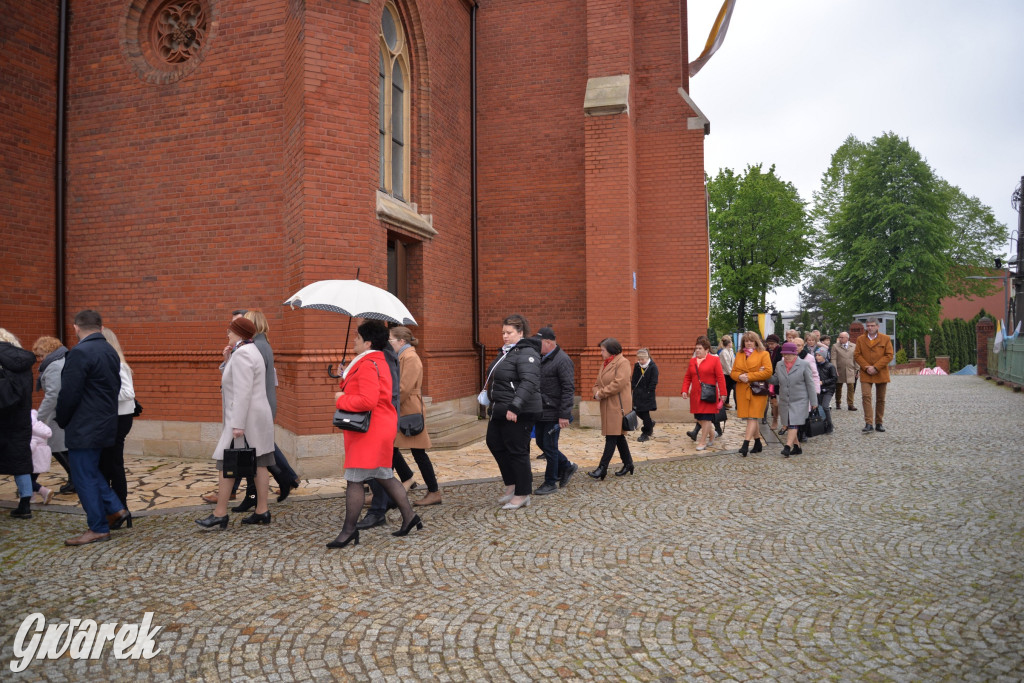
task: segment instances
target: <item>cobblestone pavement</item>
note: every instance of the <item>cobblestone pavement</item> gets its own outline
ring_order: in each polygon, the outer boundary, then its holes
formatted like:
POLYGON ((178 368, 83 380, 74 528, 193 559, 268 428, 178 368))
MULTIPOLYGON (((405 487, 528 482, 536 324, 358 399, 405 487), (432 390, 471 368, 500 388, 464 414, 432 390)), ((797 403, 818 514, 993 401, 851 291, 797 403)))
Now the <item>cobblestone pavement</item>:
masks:
POLYGON ((861 412, 836 411, 837 433, 810 440, 803 455, 783 460, 777 444, 745 460, 733 453, 640 463, 635 476, 596 481, 577 475, 567 489, 516 512, 498 510, 496 483, 446 486, 443 506, 421 509, 425 528, 401 539, 389 536, 400 518, 392 511, 389 527, 363 532, 360 545, 330 552, 323 547, 340 529, 340 499, 293 500, 276 507, 269 527, 241 527, 236 515, 227 531, 200 532, 192 521, 210 508, 146 516, 111 542, 66 549, 62 540, 85 529, 81 516, 38 512, 27 522, 0 515, 0 677, 9 680, 538 680, 882 680, 1016 681, 1024 678, 1024 525, 1024 397, 975 377, 896 377, 889 390, 886 434, 861 435, 861 412), (39 611, 51 622, 81 619, 137 623, 151 611, 161 652, 149 660, 115 660, 109 643, 98 660, 35 660, 20 674, 10 674, 14 636, 28 614, 39 611))
MULTIPOLYGON (((125 457, 128 486, 128 506, 133 512, 174 510, 203 504, 202 495, 215 491, 218 474, 212 460, 201 461, 154 458, 125 457)), ((456 450, 429 452, 439 483, 464 483, 499 477, 499 469, 482 439, 475 443, 456 450)), ((695 442, 685 435, 694 422, 682 424, 660 423, 655 427, 655 439, 644 444, 634 441, 639 432, 630 435, 631 453, 637 462, 698 455, 695 442)), ((603 439, 598 430, 574 428, 563 430, 560 440, 561 451, 571 455, 573 461, 583 468, 593 469, 600 460, 603 439)), ((340 457, 335 477, 302 480, 300 488, 291 493, 291 500, 331 498, 343 495, 345 488, 340 457)), ((743 427, 732 410, 722 435, 704 453, 708 455, 738 449, 743 438, 743 427)), ((77 495, 54 495, 49 505, 34 504, 33 509, 83 513, 77 495)), ((38 482, 56 491, 67 480, 64 470, 54 461, 50 472, 41 474, 38 482)), ((17 505, 17 492, 12 476, 0 476, 0 490, 10 495, 10 506, 17 505)), ((535 475, 543 477, 546 462, 532 457, 531 462, 535 475)), ((405 451, 407 463, 416 473, 416 466, 409 452, 405 451)), ((533 455, 538 456, 542 451, 533 443, 533 455)), ((422 485, 422 477, 416 474, 413 480, 422 485)))

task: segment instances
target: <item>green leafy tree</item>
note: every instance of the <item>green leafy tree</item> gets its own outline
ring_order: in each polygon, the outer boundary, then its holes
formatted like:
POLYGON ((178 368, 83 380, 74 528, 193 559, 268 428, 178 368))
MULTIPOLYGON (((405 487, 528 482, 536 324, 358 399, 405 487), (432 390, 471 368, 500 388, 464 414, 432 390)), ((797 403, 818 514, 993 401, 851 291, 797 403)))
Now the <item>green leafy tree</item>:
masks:
POLYGON ((859 310, 895 310, 907 338, 924 333, 938 320, 941 298, 948 293, 949 255, 952 227, 948 215, 948 196, 924 159, 906 140, 889 133, 875 139, 851 169, 839 212, 829 222, 824 253, 828 262, 826 271, 835 289, 842 298, 830 313, 847 320, 859 310))
POLYGON ((773 165, 766 173, 760 164, 747 167, 743 174, 737 176, 730 168, 722 169, 713 179, 706 176, 709 205, 712 277, 712 322, 716 329, 756 329, 756 313, 767 311, 766 296, 769 289, 779 286, 796 284, 812 249, 807 239, 810 228, 803 204, 795 187, 777 176, 773 165))
POLYGON ((1002 283, 992 280, 964 280, 964 275, 987 274, 987 269, 994 265, 995 258, 1001 256, 1008 237, 1008 227, 996 219, 990 207, 983 204, 978 198, 967 196, 960 188, 940 179, 939 183, 940 189, 946 196, 949 217, 952 227, 949 255, 952 265, 949 275, 950 296, 984 296, 1002 288, 1002 283))
POLYGON ((827 230, 839 214, 846 192, 851 172, 869 147, 851 134, 832 155, 829 168, 822 174, 821 187, 812 194, 813 200, 810 217, 816 230, 827 230))

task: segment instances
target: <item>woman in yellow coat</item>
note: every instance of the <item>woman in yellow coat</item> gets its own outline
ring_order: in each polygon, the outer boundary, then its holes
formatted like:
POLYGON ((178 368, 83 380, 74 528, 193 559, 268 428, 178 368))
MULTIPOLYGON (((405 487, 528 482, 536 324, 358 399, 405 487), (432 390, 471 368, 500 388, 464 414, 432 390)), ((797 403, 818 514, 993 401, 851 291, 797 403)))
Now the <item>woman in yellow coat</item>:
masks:
POLYGON ((631 363, 623 357, 621 344, 613 338, 606 338, 600 344, 603 364, 593 388, 593 398, 600 401, 602 433, 605 437, 605 445, 598 469, 588 473, 592 478, 604 480, 611 459, 617 447, 623 467, 614 473, 617 477, 633 473, 634 467, 627 441, 622 428, 622 422, 626 407, 632 408, 631 363))
POLYGON ((757 333, 752 331, 746 331, 741 338, 741 348, 737 353, 730 375, 736 382, 736 395, 737 417, 746 420, 746 429, 743 443, 739 452, 745 458, 748 452, 757 453, 762 451, 758 422, 765 414, 768 398, 767 385, 763 394, 755 395, 751 389, 750 382, 765 382, 773 375, 773 367, 770 356, 757 333), (750 449, 750 439, 754 439, 754 447, 750 449))

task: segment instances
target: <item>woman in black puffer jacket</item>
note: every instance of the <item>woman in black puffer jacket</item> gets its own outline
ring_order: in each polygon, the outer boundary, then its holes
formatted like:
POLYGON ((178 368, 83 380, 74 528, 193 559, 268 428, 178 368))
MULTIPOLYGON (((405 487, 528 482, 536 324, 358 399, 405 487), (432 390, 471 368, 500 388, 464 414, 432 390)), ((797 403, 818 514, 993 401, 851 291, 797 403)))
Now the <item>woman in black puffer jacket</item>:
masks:
POLYGON ((12 517, 27 519, 31 518, 32 477, 33 467, 31 445, 32 435, 32 367, 36 359, 32 352, 22 349, 18 338, 0 327, 0 427, 0 474, 13 475, 18 490, 19 506, 10 513, 12 517))
POLYGON ((490 403, 488 411, 490 418, 486 438, 487 445, 499 467, 507 491, 498 501, 507 509, 513 510, 530 504, 532 489, 532 475, 529 458, 531 429, 542 411, 542 403, 539 391, 540 377, 540 340, 525 337, 529 332, 527 320, 522 315, 511 315, 503 320, 502 329, 503 342, 502 353, 490 366, 485 391, 490 403))

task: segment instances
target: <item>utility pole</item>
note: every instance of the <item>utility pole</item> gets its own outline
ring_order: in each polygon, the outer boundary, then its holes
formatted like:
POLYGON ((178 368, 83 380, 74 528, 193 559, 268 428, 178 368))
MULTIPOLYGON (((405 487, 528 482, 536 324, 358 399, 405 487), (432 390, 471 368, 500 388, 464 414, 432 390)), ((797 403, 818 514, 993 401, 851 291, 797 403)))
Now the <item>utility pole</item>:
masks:
MULTIPOLYGON (((1024 201, 1022 201, 1022 192, 1024 192, 1024 176, 1022 176, 1021 181, 1013 195, 1012 204, 1018 213, 1017 246, 1014 280, 1014 295, 1015 299, 1013 328, 1021 321, 1024 320, 1024 243, 1020 240, 1024 230, 1024 201)), ((1012 335, 1013 329, 1006 331, 1012 335)))

